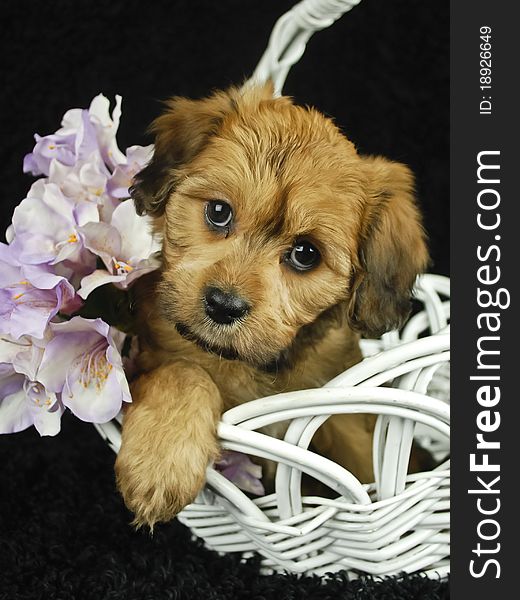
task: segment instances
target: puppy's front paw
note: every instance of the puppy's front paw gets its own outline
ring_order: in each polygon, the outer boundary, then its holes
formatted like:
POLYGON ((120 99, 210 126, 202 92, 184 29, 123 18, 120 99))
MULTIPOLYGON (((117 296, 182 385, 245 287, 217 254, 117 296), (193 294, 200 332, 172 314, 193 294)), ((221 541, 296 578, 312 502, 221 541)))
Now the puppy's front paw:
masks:
POLYGON ((141 375, 132 385, 133 402, 126 409, 123 420, 121 447, 115 465, 117 484, 127 506, 135 515, 134 523, 139 526, 148 525, 151 529, 156 522, 170 520, 188 504, 192 502, 203 486, 207 466, 218 454, 216 430, 221 410, 221 399, 218 389, 203 369, 183 361, 161 366, 153 371, 141 375))
POLYGON ((192 448, 191 457, 175 457, 173 452, 168 452, 169 456, 143 452, 127 446, 118 456, 115 467, 118 487, 128 508, 135 516, 133 523, 139 527, 146 525, 153 529, 154 523, 170 521, 187 505, 192 502, 203 486, 208 457, 199 455, 192 448))

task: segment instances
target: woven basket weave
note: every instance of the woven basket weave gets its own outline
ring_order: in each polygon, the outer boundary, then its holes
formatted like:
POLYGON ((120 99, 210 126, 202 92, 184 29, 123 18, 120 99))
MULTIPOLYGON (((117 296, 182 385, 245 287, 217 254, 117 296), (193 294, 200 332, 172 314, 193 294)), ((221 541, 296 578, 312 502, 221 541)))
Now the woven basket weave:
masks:
MULTIPOLYGON (((270 459, 278 463, 274 494, 252 500, 213 468, 207 470, 207 484, 196 500, 177 517, 211 548, 222 552, 261 553, 266 569, 321 573, 346 569, 351 572, 385 575, 422 570, 444 576, 450 569, 449 504, 450 487, 449 444, 449 278, 428 274, 417 279, 415 297, 422 306, 401 331, 386 334, 379 340, 362 340, 364 360, 320 388, 281 394, 249 402, 225 412, 218 430, 222 448, 270 459), (331 414, 368 413, 378 415, 373 442, 374 484, 362 484, 347 470, 307 449, 315 432, 331 414), (440 463, 433 471, 411 475, 406 474, 414 436, 440 463), (335 499, 301 496, 302 471, 333 490, 335 499), (275 439, 257 431, 265 425, 290 421, 284 440, 275 439)), ((300 58, 313 31, 326 27, 359 2, 340 0, 305 0, 281 17, 275 26, 268 47, 251 81, 274 80, 276 93, 280 93, 290 67, 300 58)), ((115 451, 119 451, 121 418, 95 426, 115 451)))
MULTIPOLYGON (((270 569, 321 574, 342 569, 380 575, 421 570, 442 575, 448 573, 450 548, 449 527, 450 465, 445 458, 449 451, 449 300, 449 279, 436 275, 424 275, 417 280, 415 296, 425 307, 410 319, 400 335, 395 331, 379 340, 363 340, 362 345, 366 358, 321 388, 281 394, 243 404, 226 412, 219 427, 219 435, 222 448, 271 459, 278 463, 275 494, 252 500, 215 470, 208 468, 206 487, 194 503, 183 510, 177 517, 211 548, 223 552, 257 552, 265 556, 263 564, 270 569), (373 446, 375 483, 363 485, 345 469, 307 449, 316 430, 331 414, 360 413, 378 414, 373 446), (407 475, 408 462, 414 436, 442 463, 432 471, 407 475), (338 499, 301 496, 301 472, 320 481, 338 494, 338 499), (257 431, 260 427, 282 421, 291 421, 284 440, 277 440, 257 431)), ((117 453, 121 441, 120 418, 96 427, 117 453)))

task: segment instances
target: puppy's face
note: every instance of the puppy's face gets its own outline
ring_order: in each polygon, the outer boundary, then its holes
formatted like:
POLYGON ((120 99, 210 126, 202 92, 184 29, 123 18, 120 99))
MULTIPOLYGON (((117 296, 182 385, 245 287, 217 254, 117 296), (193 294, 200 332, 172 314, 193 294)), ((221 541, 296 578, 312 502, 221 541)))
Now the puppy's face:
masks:
POLYGON ((157 294, 164 317, 174 323, 180 333, 210 351, 262 367, 276 363, 294 342, 299 332, 338 305, 353 327, 375 335, 398 324, 407 312, 411 284, 426 261, 424 237, 411 195, 412 179, 406 167, 378 159, 362 159, 333 123, 314 110, 293 105, 287 98, 273 99, 268 87, 242 91, 234 89, 200 101, 171 100, 168 111, 155 122, 156 146, 153 160, 138 176, 132 193, 139 211, 154 214, 164 237, 162 280, 157 294))

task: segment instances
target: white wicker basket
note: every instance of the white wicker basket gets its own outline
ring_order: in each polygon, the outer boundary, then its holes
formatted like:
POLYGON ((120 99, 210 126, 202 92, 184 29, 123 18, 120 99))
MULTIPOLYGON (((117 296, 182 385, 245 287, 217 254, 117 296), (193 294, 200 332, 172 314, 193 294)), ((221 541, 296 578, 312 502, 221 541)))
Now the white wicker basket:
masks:
MULTIPOLYGON (((261 553, 266 569, 321 573, 346 569, 352 573, 384 575, 421 570, 442 575, 448 573, 450 548, 449 525, 450 466, 447 458, 449 450, 449 279, 435 275, 424 275, 417 280, 415 295, 424 308, 412 317, 402 331, 385 334, 381 340, 362 340, 365 359, 321 388, 281 394, 256 400, 229 410, 223 415, 219 433, 222 448, 270 459, 278 463, 274 494, 252 500, 214 469, 208 468, 206 487, 193 504, 185 508, 178 518, 211 548, 222 552, 261 553), (331 414, 370 413, 378 415, 373 444, 375 483, 363 485, 344 468, 308 450, 313 435, 331 414), (433 471, 407 475, 407 467, 414 436, 442 462, 433 471), (302 471, 321 482, 336 492, 337 498, 301 497, 302 471), (282 421, 291 422, 283 441, 257 432, 260 427, 282 421)), ((275 27, 268 48, 254 74, 253 80, 263 81, 271 77, 279 94, 290 68, 301 56, 312 33, 331 24, 360 0, 304 0, 280 18, 275 27)), ((116 452, 121 444, 119 419, 95 426, 116 452)))
MULTIPOLYGON (((449 530, 450 465, 447 459, 430 472, 406 475, 413 437, 417 438, 441 461, 449 454, 449 300, 449 279, 435 275, 424 275, 418 279, 415 294, 425 308, 411 318, 400 335, 396 332, 384 335, 382 340, 363 340, 365 359, 321 388, 281 394, 253 401, 227 411, 222 418, 219 433, 222 448, 271 459, 278 463, 275 494, 252 500, 215 470, 208 468, 206 487, 193 504, 185 508, 177 518, 185 524, 211 548, 223 552, 257 552, 264 556, 263 564, 270 569, 321 574, 342 569, 379 575, 425 570, 431 574, 445 575, 449 570, 450 539, 449 530), (317 428, 332 414, 360 412, 378 414, 373 447, 375 482, 365 486, 345 469, 307 449, 317 428), (300 484, 303 471, 337 492, 339 498, 302 497, 300 484), (291 421, 284 440, 277 440, 256 431, 263 426, 280 421, 291 421)), ((120 419, 96 426, 116 453, 120 446, 120 419)))

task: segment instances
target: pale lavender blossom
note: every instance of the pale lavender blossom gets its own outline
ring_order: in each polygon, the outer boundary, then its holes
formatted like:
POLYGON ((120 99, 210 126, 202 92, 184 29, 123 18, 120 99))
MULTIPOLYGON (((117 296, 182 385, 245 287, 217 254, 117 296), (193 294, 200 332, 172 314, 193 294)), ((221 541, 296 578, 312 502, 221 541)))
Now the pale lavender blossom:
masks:
POLYGON ((26 336, 19 340, 14 340, 7 335, 0 339, 0 433, 11 433, 20 431, 34 425, 41 435, 56 435, 60 430, 60 421, 64 408, 59 398, 55 393, 49 392, 40 382, 36 381, 37 373, 43 354, 43 343, 26 336))
POLYGON ((36 142, 33 152, 25 156, 23 166, 24 172, 29 172, 35 175, 49 175, 51 166, 55 162, 68 166, 72 166, 79 162, 87 161, 93 153, 99 152, 95 129, 91 121, 89 111, 81 110, 77 126, 66 131, 62 129, 54 134, 42 137, 36 134, 35 138, 36 142))
POLYGON ((102 159, 98 153, 93 153, 87 161, 80 161, 71 166, 62 164, 56 161, 51 164, 49 173, 48 182, 56 184, 65 196, 77 202, 87 202, 96 205, 102 204, 102 199, 110 173, 102 159))
POLYGON ((88 422, 103 423, 115 417, 121 409, 122 403, 131 401, 128 384, 123 368, 120 351, 125 335, 114 329, 100 319, 85 319, 81 317, 75 317, 64 323, 51 323, 50 328, 54 337, 46 344, 38 374, 38 380, 48 390, 56 394, 60 394, 63 405, 67 407, 80 419, 88 422))
POLYGON ((89 160, 85 162, 78 162, 72 166, 64 165, 56 161, 52 162, 49 175, 47 181, 56 185, 65 196, 73 201, 78 209, 83 208, 84 210, 97 211, 93 221, 109 221, 114 209, 119 204, 119 200, 114 198, 107 193, 107 183, 111 175, 98 152, 92 154, 89 160))
POLYGON ((65 165, 73 165, 76 161, 74 150, 75 135, 60 136, 55 134, 42 137, 35 133, 35 137, 36 144, 32 152, 26 155, 23 162, 23 172, 35 175, 49 175, 50 163, 54 159, 65 165))
POLYGON ((84 300, 96 288, 110 282, 123 289, 127 288, 136 278, 157 268, 159 264, 154 255, 160 250, 160 244, 151 231, 151 223, 147 218, 138 216, 133 202, 129 200, 123 202, 114 210, 110 225, 106 223, 88 223, 78 230, 84 239, 85 247, 102 259, 106 269, 99 269, 84 278, 78 293, 84 300))
MULTIPOLYGON (((118 95, 115 96, 115 107, 110 115, 110 102, 104 95, 100 94, 92 100, 88 111, 89 121, 95 132, 97 143, 102 159, 111 170, 118 164, 125 162, 125 157, 117 145, 116 136, 119 125, 121 113, 121 106, 122 98, 118 95)), ((81 109, 70 109, 64 116, 62 122, 62 128, 56 132, 59 135, 65 135, 76 134, 80 128, 83 115, 81 109)))
POLYGON ((82 237, 78 229, 86 223, 99 220, 99 214, 96 206, 88 203, 76 203, 65 196, 55 184, 40 179, 32 185, 27 197, 15 209, 12 222, 12 227, 9 232, 10 246, 20 262, 27 264, 45 264, 54 265, 63 261, 76 264, 85 272, 91 272, 95 266, 95 257, 84 248, 82 237))
POLYGON ((16 372, 10 365, 0 365, 0 433, 12 433, 20 431, 34 425, 41 435, 56 435, 60 429, 60 423, 63 407, 54 393, 49 394, 40 383, 31 381, 23 375, 16 372))
POLYGON ((24 387, 25 377, 15 372, 12 366, 5 363, 0 363, 0 433, 11 433, 21 431, 34 424, 30 414, 26 409, 27 402, 24 387))
POLYGON ((13 255, 10 247, 0 243, 0 333, 11 336, 15 340, 25 335, 37 338, 43 338, 47 326, 51 319, 57 315, 59 311, 67 314, 76 310, 81 306, 81 299, 76 295, 73 287, 66 279, 44 270, 33 266, 20 264, 13 255))
POLYGON ((32 152, 24 158, 23 170, 32 174, 49 176, 52 164, 56 162, 69 167, 90 161, 93 154, 99 153, 104 162, 112 168, 125 161, 125 157, 117 146, 116 135, 121 114, 121 97, 116 95, 116 105, 111 117, 109 112, 110 104, 108 99, 100 94, 94 98, 88 110, 80 109, 72 109, 66 112, 61 123, 62 127, 54 134, 42 137, 35 134, 36 144, 32 152))
POLYGON ((77 316, 66 322, 63 317, 80 310, 83 301, 93 289, 110 282, 125 290, 139 276, 157 268, 159 264, 156 256, 161 244, 152 234, 149 219, 138 216, 132 201, 124 202, 133 178, 150 160, 154 147, 132 146, 124 155, 118 148, 116 138, 121 112, 121 96, 116 96, 115 108, 110 113, 110 101, 101 94, 92 99, 89 110, 75 109, 66 111, 59 130, 44 137, 36 135, 33 151, 24 158, 24 172, 44 176, 33 184, 27 196, 15 210, 12 222, 6 233, 8 245, 0 244, 0 433, 19 431, 33 424, 41 435, 54 435, 60 430, 60 418, 66 406, 83 421, 105 422, 117 415, 123 403, 131 400, 120 352, 125 335, 100 319, 87 319, 77 316), (96 262, 103 262, 105 269, 96 269, 96 262))
POLYGON ((261 482, 262 472, 262 467, 253 463, 247 455, 240 452, 228 451, 223 451, 219 460, 213 465, 223 476, 234 483, 238 488, 255 495, 265 495, 265 490, 261 482))
POLYGON ((129 198, 129 189, 136 174, 146 166, 152 157, 153 153, 153 144, 145 147, 139 146, 132 146, 127 149, 126 154, 125 163, 119 164, 115 167, 114 171, 107 184, 107 191, 113 198, 124 199, 129 198))

